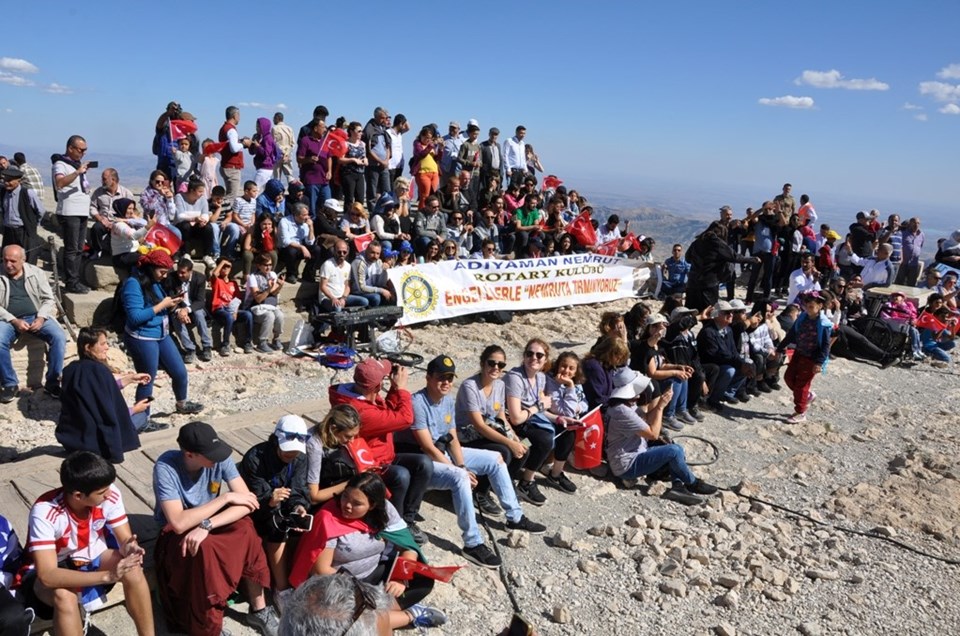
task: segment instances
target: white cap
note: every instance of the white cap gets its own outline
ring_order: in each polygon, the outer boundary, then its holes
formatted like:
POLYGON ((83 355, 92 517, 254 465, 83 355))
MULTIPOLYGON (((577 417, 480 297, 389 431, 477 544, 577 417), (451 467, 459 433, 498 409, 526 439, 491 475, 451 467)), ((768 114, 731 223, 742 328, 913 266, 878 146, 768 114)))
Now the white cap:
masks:
POLYGON ((285 452, 294 451, 302 453, 306 452, 306 448, 305 443, 309 436, 306 423, 300 416, 290 414, 282 416, 277 422, 274 433, 277 437, 280 450, 285 452))
POLYGON ((338 199, 334 198, 329 198, 324 201, 324 207, 328 208, 337 212, 341 213, 344 211, 343 202, 338 199))
POLYGON ((644 393, 651 384, 651 379, 627 367, 623 367, 616 372, 612 379, 613 389, 610 395, 611 398, 625 399, 630 400, 644 393))

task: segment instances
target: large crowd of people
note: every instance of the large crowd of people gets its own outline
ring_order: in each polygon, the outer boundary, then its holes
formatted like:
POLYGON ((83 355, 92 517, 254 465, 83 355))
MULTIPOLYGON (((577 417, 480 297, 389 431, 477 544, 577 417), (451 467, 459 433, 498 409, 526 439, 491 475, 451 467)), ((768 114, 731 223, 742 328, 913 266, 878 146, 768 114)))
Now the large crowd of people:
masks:
MULTIPOLYGON (((424 560, 421 504, 428 490, 450 490, 464 560, 494 570, 503 563, 478 530, 478 515, 504 519, 503 530, 546 533, 534 510, 554 497, 577 497, 577 480, 567 473, 584 415, 598 409, 604 422, 603 457, 621 487, 636 488, 641 479, 670 481, 665 497, 684 505, 700 505, 718 489, 693 473, 669 434, 782 389, 781 374, 795 406, 784 422, 802 424, 816 398, 813 381, 834 355, 877 362, 950 364, 958 328, 955 266, 960 265, 960 231, 939 242, 934 265, 923 269, 921 221, 861 211, 844 236, 821 222, 807 194, 797 204, 787 183, 778 195, 737 219, 729 205, 687 248, 677 243, 662 265, 659 308, 651 298, 600 318, 597 340, 586 354, 555 352, 543 338, 530 339, 516 361, 497 343, 487 346, 470 372, 459 370, 452 350, 428 362, 424 389, 410 393, 408 368, 371 357, 355 364, 352 381, 329 386, 329 409, 312 428, 299 416, 282 416, 267 439, 247 450, 238 466, 213 426, 196 420, 178 430, 178 447, 159 456, 154 469, 155 521, 162 527, 155 554, 160 603, 169 628, 192 634, 221 634, 226 601, 238 590, 250 604, 246 622, 263 634, 299 633, 314 623, 343 633, 362 623, 371 631, 442 625, 446 614, 425 603, 434 584, 424 560), (422 564, 413 577, 393 577, 402 561, 422 564), (878 344, 871 328, 877 321, 897 338, 878 344), (882 289, 873 312, 869 290, 882 289)), ((45 271, 37 267, 37 227, 45 220, 40 173, 19 153, 3 170, 3 271, 0 280, 0 403, 14 401, 20 386, 10 360, 10 345, 27 331, 49 344, 45 391, 64 403, 56 437, 70 453, 60 468, 61 487, 40 498, 31 511, 25 551, 0 516, 4 579, 0 597, 0 631, 28 626, 35 615, 53 619, 58 634, 80 634, 80 606, 95 607, 108 585, 121 583, 138 634, 154 634, 151 601, 142 570, 144 551, 130 531, 113 465, 140 445, 139 435, 167 427, 149 417, 156 372, 169 373, 178 413, 196 415, 204 406, 189 399, 188 364, 238 352, 272 354, 281 350, 284 319, 278 297, 284 285, 319 279, 316 307, 321 313, 397 302, 385 273, 391 267, 466 258, 522 258, 610 249, 628 258, 652 259, 653 239, 634 236, 615 214, 579 232, 590 207, 583 196, 544 175, 522 125, 502 145, 495 127, 481 143, 479 124, 421 127, 408 160, 402 155, 407 119, 378 107, 366 125, 342 117, 328 126, 325 106, 295 134, 280 114, 257 120, 255 135, 239 135, 240 110, 229 106, 216 141, 198 139, 193 117, 172 101, 157 123, 154 151, 159 161, 138 201, 111 167, 102 171, 102 187, 89 190, 86 139, 74 134, 52 162, 58 225, 63 236, 65 292, 86 293, 80 274, 83 259, 106 257, 125 277, 117 293, 118 328, 135 370, 116 374, 108 365, 108 331, 84 326, 76 339, 78 359, 63 370, 66 343, 45 271), (243 183, 244 154, 252 155, 256 178, 243 183), (128 407, 120 389, 135 382, 136 402, 128 407)))

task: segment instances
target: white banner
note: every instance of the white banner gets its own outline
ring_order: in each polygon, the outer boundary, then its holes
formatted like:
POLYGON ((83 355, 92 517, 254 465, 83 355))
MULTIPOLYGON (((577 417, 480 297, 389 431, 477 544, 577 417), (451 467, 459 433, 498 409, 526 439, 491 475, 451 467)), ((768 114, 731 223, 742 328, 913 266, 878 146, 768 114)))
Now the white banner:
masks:
POLYGON ((655 294, 660 281, 656 264, 636 260, 592 254, 573 255, 519 260, 472 260, 448 261, 388 269, 388 276, 398 293, 398 303, 405 311, 400 323, 406 325, 480 312, 499 310, 514 311, 551 308, 577 304, 597 303, 636 296, 644 287, 655 294))

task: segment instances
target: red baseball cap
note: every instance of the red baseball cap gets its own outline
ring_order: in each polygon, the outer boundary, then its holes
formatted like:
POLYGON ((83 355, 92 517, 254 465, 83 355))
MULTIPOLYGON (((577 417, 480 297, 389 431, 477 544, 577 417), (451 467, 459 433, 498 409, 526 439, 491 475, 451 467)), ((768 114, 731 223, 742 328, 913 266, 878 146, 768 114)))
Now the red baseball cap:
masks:
POLYGON ((384 378, 388 376, 392 369, 392 363, 387 360, 379 360, 372 358, 367 358, 355 367, 354 376, 355 385, 362 390, 367 390, 379 388, 384 378))

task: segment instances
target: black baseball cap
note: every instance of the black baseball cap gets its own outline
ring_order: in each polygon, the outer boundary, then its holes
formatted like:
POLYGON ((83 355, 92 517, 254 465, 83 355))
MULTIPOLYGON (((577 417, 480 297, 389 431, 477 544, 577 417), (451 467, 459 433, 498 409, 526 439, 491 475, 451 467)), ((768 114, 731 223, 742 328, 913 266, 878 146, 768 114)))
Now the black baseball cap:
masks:
POLYGON ((431 375, 439 375, 451 373, 455 375, 456 369, 455 364, 451 358, 444 355, 440 355, 431 360, 427 368, 427 373, 431 375))
POLYGON ((199 454, 211 461, 218 463, 228 458, 231 453, 231 448, 219 438, 212 426, 205 422, 199 421, 193 421, 181 427, 177 440, 182 450, 199 454))

